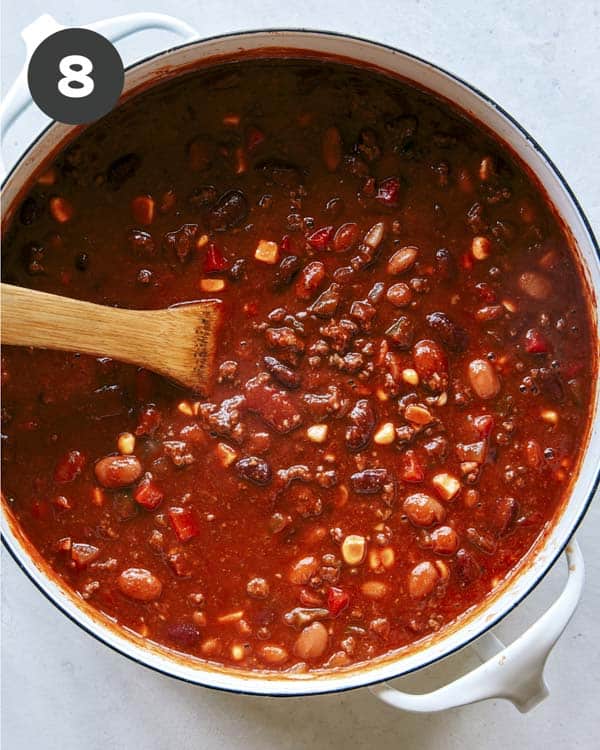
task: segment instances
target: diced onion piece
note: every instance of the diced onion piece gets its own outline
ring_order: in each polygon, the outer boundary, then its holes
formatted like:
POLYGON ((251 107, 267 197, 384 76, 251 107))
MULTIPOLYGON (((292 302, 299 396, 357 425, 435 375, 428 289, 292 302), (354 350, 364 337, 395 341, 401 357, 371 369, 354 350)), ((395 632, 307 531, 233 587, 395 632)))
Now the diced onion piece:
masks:
POLYGON ((316 424, 309 427, 306 432, 308 438, 311 442, 318 443, 323 443, 327 438, 328 430, 328 426, 325 424, 316 424))
POLYGON ((260 240, 255 251, 254 257, 257 260, 264 263, 273 265, 277 263, 279 258, 279 247, 276 242, 264 240, 260 240))
POLYGON ((441 498, 448 501, 454 498, 459 491, 461 487, 460 481, 451 474, 443 472, 435 475, 432 480, 433 485, 441 498))
POLYGON ((212 293, 223 291, 225 287, 225 282, 223 279, 209 278, 203 278, 200 282, 200 287, 203 292, 212 293))

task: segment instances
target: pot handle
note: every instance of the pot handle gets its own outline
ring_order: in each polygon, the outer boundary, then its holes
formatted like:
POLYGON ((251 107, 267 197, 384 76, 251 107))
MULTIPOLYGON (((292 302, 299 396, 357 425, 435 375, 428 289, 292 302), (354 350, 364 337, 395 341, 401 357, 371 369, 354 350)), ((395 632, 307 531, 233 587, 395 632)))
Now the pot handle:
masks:
MULTIPOLYGON (((43 14, 23 30, 21 34, 26 46, 26 62, 0 105, 0 142, 4 140, 6 133, 32 101, 27 82, 27 72, 30 59, 37 46, 47 37, 65 27, 48 14, 43 14)), ((141 12, 114 17, 89 24, 83 27, 98 32, 113 42, 147 29, 160 29, 174 33, 185 41, 192 41, 198 38, 198 33, 186 23, 168 15, 148 12, 141 12)))
POLYGON ((472 671, 435 691, 423 694, 414 694, 403 692, 384 682, 370 687, 370 692, 388 705, 407 711, 418 712, 437 712, 493 698, 509 699, 521 713, 526 713, 548 696, 549 692, 543 674, 547 658, 574 613, 581 595, 584 579, 584 566, 582 554, 576 541, 572 539, 566 549, 568 576, 565 586, 558 599, 530 628, 507 647, 492 633, 486 634, 472 645, 483 663, 472 671))

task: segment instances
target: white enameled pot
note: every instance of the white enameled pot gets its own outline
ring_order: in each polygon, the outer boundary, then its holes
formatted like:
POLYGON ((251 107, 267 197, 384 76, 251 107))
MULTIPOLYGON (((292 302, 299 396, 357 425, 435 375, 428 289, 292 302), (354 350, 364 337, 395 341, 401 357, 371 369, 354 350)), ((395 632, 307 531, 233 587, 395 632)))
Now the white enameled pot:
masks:
MULTIPOLYGON (((276 696, 312 695, 368 686, 373 694, 388 704, 411 711, 436 711, 494 697, 509 699, 520 711, 527 711, 549 694, 542 675, 548 654, 563 631, 577 606, 584 580, 582 555, 572 537, 600 482, 600 403, 596 388, 592 423, 587 435, 581 435, 587 447, 578 473, 572 480, 568 499, 550 531, 537 543, 520 566, 486 602, 437 635, 396 654, 357 666, 323 674, 276 674, 246 673, 180 657, 118 628, 64 587, 22 536, 7 507, 3 507, 2 530, 5 546, 32 581, 59 609, 90 634, 131 659, 166 674, 203 686, 243 693, 276 696), (517 640, 505 647, 490 630, 531 592, 565 550, 569 576, 564 589, 553 605, 517 640), (483 663, 473 671, 431 693, 417 695, 398 691, 385 681, 423 668, 472 644, 483 663)), ((500 136, 539 179, 572 236, 591 295, 596 299, 600 292, 600 255, 593 233, 573 194, 554 165, 535 142, 507 113, 470 85, 431 64, 406 53, 357 38, 313 31, 275 30, 240 33, 203 40, 185 23, 163 15, 142 13, 107 20, 89 26, 114 41, 151 27, 171 31, 184 40, 184 44, 141 61, 126 70, 123 100, 157 82, 167 80, 195 66, 250 53, 257 55, 328 56, 398 75, 455 103, 500 136)), ((4 220, 8 220, 29 180, 80 129, 56 123, 50 124, 26 150, 3 183, 4 220)), ((1 121, 3 137, 30 103, 25 67, 2 104, 1 121)), ((63 27, 46 14, 23 31, 28 58, 43 38, 63 27)), ((598 319, 593 320, 597 339, 598 319)))

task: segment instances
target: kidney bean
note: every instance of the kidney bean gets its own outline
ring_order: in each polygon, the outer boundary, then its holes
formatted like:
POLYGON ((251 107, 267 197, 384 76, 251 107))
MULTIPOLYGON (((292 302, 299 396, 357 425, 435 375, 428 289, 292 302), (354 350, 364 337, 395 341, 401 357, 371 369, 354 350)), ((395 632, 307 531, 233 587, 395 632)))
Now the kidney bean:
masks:
POLYGON ((435 254, 435 265, 438 278, 445 280, 450 280, 455 278, 457 274, 456 262, 449 250, 445 248, 439 248, 435 254))
POLYGON ((312 261, 305 266, 300 273, 296 281, 295 292, 297 298, 303 300, 311 299, 314 293, 322 283, 325 277, 325 267, 323 263, 319 261, 312 261))
POLYGON ((405 307, 411 303, 413 296, 412 291, 408 285, 402 282, 390 286, 386 294, 386 299, 392 304, 397 307, 405 307))
POLYGON ((375 425, 375 413, 368 399, 360 399, 355 405, 348 416, 349 425, 346 430, 345 435, 346 444, 349 450, 356 452, 363 449, 370 441, 375 425))
POLYGON ((383 491, 385 483, 388 481, 388 471, 383 468, 376 468, 372 469, 366 469, 352 474, 350 478, 353 490, 358 494, 377 494, 383 491))
POLYGON ((247 200, 243 192, 239 190, 231 190, 224 193, 219 199, 216 204, 210 211, 207 218, 210 226, 213 230, 225 230, 230 229, 242 223, 248 214, 248 205, 247 200))
POLYGON ((430 561, 425 561, 415 566, 409 574, 408 583, 408 589, 411 597, 417 599, 422 599, 429 595, 433 590, 439 579, 439 574, 435 566, 430 561))
POLYGON ((114 190, 121 188, 125 182, 132 178, 138 170, 142 161, 140 155, 133 153, 129 153, 117 159, 110 164, 108 168, 106 177, 109 187, 114 190))
POLYGON ((442 504, 436 499, 424 493, 418 493, 410 494, 403 502, 403 510, 413 524, 420 527, 426 527, 430 526, 435 522, 441 523, 445 516, 445 510, 442 504))
POLYGON ((163 245, 166 249, 175 253, 180 262, 185 262, 193 249, 196 233, 198 228, 196 224, 184 224, 178 230, 165 234, 163 238, 163 245))
POLYGON ((172 624, 167 627, 167 636, 179 646, 187 650, 194 648, 198 644, 200 637, 200 629, 193 624, 186 622, 178 622, 172 624))
POLYGON ((387 272, 393 275, 398 275, 406 271, 412 267, 416 260, 418 255, 418 248, 413 246, 405 246, 396 251, 390 258, 387 265, 387 272))
POLYGON ((470 362, 468 368, 469 380, 475 394, 481 399, 486 400, 496 397, 500 391, 501 385, 495 369, 487 360, 481 359, 475 359, 470 362))
POLYGON ((280 384, 286 388, 291 389, 295 389, 299 387, 301 380, 300 374, 293 370, 281 362, 277 358, 266 356, 263 361, 267 370, 274 379, 280 384))
POLYGON ((328 247, 334 232, 333 226, 326 226, 318 229, 308 236, 306 240, 312 249, 324 250, 328 247))
POLYGON ((358 241, 360 232, 358 224, 354 222, 348 222, 341 225, 336 232, 333 239, 333 248, 335 252, 344 252, 350 250, 358 241))
POLYGON ((448 526, 441 526, 434 530, 430 536, 432 544, 432 548, 435 553, 449 555, 453 554, 458 548, 459 542, 459 538, 455 530, 448 526))
POLYGON ((97 480, 102 486, 110 489, 114 489, 128 486, 134 483, 141 477, 143 470, 139 459, 133 455, 115 455, 108 456, 96 462, 94 469, 97 480))
POLYGON ((466 350, 469 342, 469 338, 466 330, 454 322, 445 314, 438 311, 426 315, 426 321, 428 325, 446 347, 453 351, 462 352, 466 350))
POLYGON ((159 598, 162 592, 162 583, 156 576, 149 571, 143 568, 128 568, 121 573, 117 580, 117 584, 120 591, 127 597, 138 601, 145 602, 153 601, 159 598))
POLYGON ((255 484, 263 486, 269 484, 272 478, 272 471, 270 465, 263 459, 254 456, 251 456, 238 460, 235 464, 236 471, 240 477, 255 484))
POLYGON ((294 255, 288 255, 283 258, 280 263, 277 271, 275 275, 273 283, 276 289, 290 284, 296 274, 300 271, 302 264, 300 258, 294 255))
POLYGON ((518 512, 518 504, 515 498, 510 496, 503 496, 496 500, 494 511, 492 518, 492 524, 496 532, 501 536, 505 535, 509 531, 515 520, 518 512))
POLYGON ((464 548, 462 548, 457 551, 454 565, 454 569, 460 586, 465 588, 471 584, 480 577, 482 573, 482 569, 472 553, 464 548))
POLYGON ((322 623, 318 622, 314 622, 304 628, 296 640, 294 647, 294 651, 297 657, 303 660, 310 661, 317 659, 325 652, 328 642, 328 634, 326 629, 322 623))
POLYGON ((448 368, 447 357, 441 348, 435 341, 424 339, 416 343, 413 348, 413 354, 415 369, 426 387, 434 393, 445 390, 448 384, 448 368))

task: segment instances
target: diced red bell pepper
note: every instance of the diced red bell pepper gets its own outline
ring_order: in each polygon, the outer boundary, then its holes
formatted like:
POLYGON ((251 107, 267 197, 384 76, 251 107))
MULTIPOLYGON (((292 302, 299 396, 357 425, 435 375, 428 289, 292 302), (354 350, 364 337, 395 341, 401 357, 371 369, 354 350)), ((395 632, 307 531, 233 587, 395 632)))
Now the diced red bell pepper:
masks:
POLYGON ((334 232, 333 226, 325 226, 314 231, 307 239, 308 244, 314 249, 323 250, 327 248, 333 236, 334 232))
POLYGON ((411 450, 407 450, 403 457, 403 464, 401 468, 401 479, 406 482, 417 483, 424 481, 424 468, 420 459, 416 453, 411 450))
POLYGON ((73 450, 66 453, 58 462, 55 468, 54 477, 54 481, 58 483, 66 483, 74 481, 84 468, 86 461, 85 457, 79 450, 73 450))
POLYGON ((547 339, 536 329, 531 328, 525 333, 524 342, 524 346, 527 353, 532 354, 546 354, 549 350, 549 345, 547 339))
POLYGON ((327 607, 333 617, 335 617, 343 611, 349 605, 350 598, 347 592, 340 588, 332 586, 328 588, 327 595, 327 607))
POLYGON ((398 205, 400 189, 400 182, 398 178, 394 177, 390 177, 383 180, 379 183, 375 197, 379 202, 386 206, 393 206, 398 205))
POLYGON ((210 242, 207 247, 204 263, 204 273, 213 273, 225 271, 229 266, 229 261, 224 257, 220 248, 214 242, 210 242))
POLYGON ((247 130, 246 135, 246 147, 248 151, 252 151, 265 141, 265 133, 258 128, 254 126, 250 126, 247 130))
POLYGON ((133 491, 133 498, 137 503, 148 510, 154 510, 159 506, 164 497, 164 493, 154 480, 151 473, 147 471, 133 491))
POLYGON ((197 536, 200 532, 200 528, 194 511, 190 508, 173 507, 168 510, 169 518, 174 530, 181 542, 186 542, 197 536))

